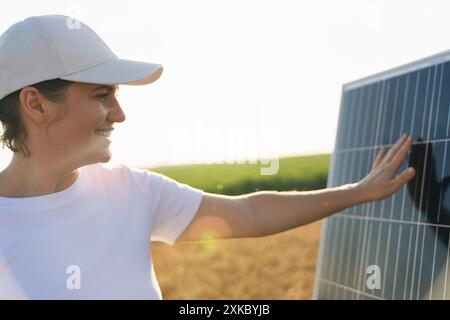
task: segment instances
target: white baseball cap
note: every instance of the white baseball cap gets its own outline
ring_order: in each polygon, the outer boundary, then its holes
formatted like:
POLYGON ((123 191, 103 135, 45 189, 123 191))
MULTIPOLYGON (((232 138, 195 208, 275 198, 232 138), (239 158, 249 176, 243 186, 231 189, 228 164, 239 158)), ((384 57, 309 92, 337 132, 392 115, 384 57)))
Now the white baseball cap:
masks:
POLYGON ((72 17, 61 15, 43 15, 30 17, 11 26, 0 37, 0 99, 15 91, 27 86, 43 81, 59 78, 65 80, 88 83, 142 85, 151 83, 157 80, 164 69, 160 64, 128 60, 118 58, 100 37, 95 32, 82 22, 72 17))

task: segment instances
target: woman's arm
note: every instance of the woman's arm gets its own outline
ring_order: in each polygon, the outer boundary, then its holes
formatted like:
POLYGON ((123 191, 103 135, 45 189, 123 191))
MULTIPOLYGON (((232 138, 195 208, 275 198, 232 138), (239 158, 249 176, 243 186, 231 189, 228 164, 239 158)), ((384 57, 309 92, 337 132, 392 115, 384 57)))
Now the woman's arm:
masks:
POLYGON ((399 175, 395 176, 411 147, 412 141, 410 137, 402 136, 386 155, 382 147, 373 164, 371 172, 362 180, 358 182, 335 187, 312 191, 262 191, 236 196, 228 196, 205 193, 197 213, 184 231, 177 240, 200 240, 206 237, 219 239, 226 238, 259 237, 281 232, 324 218, 345 208, 365 202, 379 200, 392 194, 414 177, 415 171, 406 170, 399 175))
POLYGON ((311 222, 319 220, 346 208, 366 202, 380 200, 389 196, 395 192, 414 177, 415 173, 414 169, 406 170, 399 175, 394 177, 408 153, 412 144, 412 138, 403 135, 385 156, 383 147, 374 161, 371 172, 362 180, 357 183, 346 184, 341 186, 312 191, 287 191, 283 192, 273 191, 261 191, 247 195, 247 199, 255 220, 258 224, 262 235, 269 235, 301 226, 311 222))
POLYGON ((361 196, 358 192, 356 183, 354 184, 348 184, 336 187, 310 191, 261 191, 249 194, 247 198, 260 230, 259 235, 265 236, 281 232, 301 226, 324 218, 334 213, 363 202, 361 196))

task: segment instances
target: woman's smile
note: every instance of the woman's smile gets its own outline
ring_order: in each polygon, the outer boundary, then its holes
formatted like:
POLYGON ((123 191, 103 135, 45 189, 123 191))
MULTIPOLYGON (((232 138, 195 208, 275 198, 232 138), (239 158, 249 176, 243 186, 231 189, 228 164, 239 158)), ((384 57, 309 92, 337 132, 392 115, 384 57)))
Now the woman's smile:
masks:
POLYGON ((111 140, 110 136, 112 131, 113 130, 114 130, 113 128, 109 128, 107 129, 97 129, 95 130, 95 134, 106 138, 106 139, 110 144, 111 140))

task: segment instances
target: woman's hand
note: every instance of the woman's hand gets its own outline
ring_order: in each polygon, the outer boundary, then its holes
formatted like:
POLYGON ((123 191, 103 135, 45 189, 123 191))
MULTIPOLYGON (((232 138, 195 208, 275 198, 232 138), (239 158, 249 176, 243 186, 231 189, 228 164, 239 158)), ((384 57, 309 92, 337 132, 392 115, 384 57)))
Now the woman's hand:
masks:
POLYGON ((415 169, 410 167, 397 176, 396 174, 412 146, 412 138, 405 134, 404 134, 385 155, 385 149, 381 148, 373 164, 371 172, 364 178, 356 184, 356 188, 364 201, 375 201, 383 199, 394 193, 415 176, 415 169))

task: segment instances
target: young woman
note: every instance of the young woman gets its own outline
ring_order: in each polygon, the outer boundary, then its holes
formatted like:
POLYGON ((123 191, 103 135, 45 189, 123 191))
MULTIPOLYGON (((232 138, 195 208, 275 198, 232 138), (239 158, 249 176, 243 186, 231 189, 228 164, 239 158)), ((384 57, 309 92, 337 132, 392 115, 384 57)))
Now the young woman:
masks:
POLYGON ((59 15, 29 17, 13 25, 0 36, 0 119, 4 128, 2 140, 14 153, 11 163, 0 173, 0 299, 162 299, 161 293, 153 270, 150 247, 151 240, 172 244, 177 240, 198 240, 206 232, 213 232, 217 238, 259 237, 291 229, 325 217, 350 206, 388 197, 414 176, 414 170, 395 175, 411 147, 411 138, 403 136, 386 155, 383 148, 375 160, 372 171, 361 181, 333 188, 306 192, 290 192, 264 191, 238 196, 214 195, 178 182, 160 174, 128 167, 122 164, 110 165, 110 134, 116 122, 124 122, 125 115, 115 96, 118 84, 143 85, 156 81, 162 73, 162 65, 119 59, 89 26, 70 17, 59 15))

